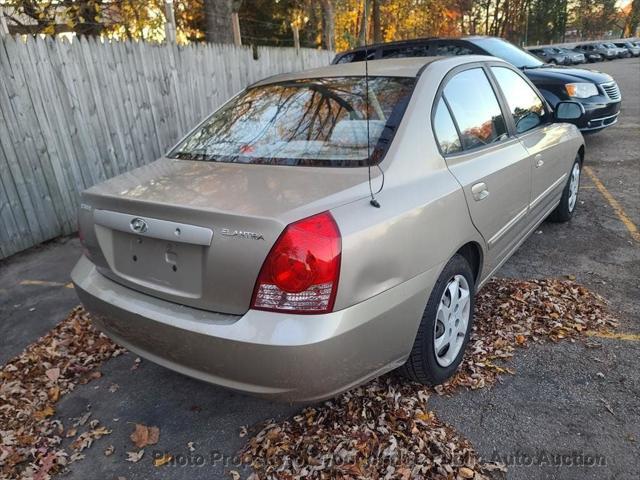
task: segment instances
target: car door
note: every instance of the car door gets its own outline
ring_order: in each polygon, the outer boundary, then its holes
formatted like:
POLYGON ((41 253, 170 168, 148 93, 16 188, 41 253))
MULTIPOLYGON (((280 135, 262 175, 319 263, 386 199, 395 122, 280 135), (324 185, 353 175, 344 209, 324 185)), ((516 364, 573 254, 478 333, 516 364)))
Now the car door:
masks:
POLYGON ((530 209, 531 222, 535 223, 555 206, 565 184, 573 159, 569 144, 565 141, 572 127, 568 124, 554 123, 550 111, 537 91, 521 73, 503 64, 490 65, 490 70, 504 98, 515 133, 527 151, 532 173, 530 209))
POLYGON ((487 248, 486 259, 490 269, 499 265, 509 254, 523 235, 522 226, 526 221, 530 197, 531 173, 528 153, 521 142, 509 133, 502 109, 490 80, 482 64, 474 63, 452 70, 441 86, 433 110, 432 121, 434 132, 449 168, 463 188, 473 223, 486 241, 487 248))

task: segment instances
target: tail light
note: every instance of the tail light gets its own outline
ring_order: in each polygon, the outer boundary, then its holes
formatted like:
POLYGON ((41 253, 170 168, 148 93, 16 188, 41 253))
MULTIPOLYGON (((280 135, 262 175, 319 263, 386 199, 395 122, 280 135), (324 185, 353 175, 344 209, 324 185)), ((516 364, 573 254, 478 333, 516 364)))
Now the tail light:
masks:
POLYGON ((258 277, 253 295, 251 308, 260 310, 281 311, 304 314, 311 314, 332 312, 338 284, 341 256, 341 236, 335 220, 328 211, 288 225, 278 239, 267 256, 258 277))

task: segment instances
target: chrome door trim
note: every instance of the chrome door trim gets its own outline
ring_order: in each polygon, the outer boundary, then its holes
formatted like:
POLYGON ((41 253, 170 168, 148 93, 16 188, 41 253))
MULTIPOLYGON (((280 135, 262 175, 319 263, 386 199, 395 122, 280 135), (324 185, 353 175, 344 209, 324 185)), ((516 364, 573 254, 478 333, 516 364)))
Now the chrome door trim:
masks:
POLYGON ((560 184, 561 184, 568 174, 565 173, 560 177, 550 186, 546 189, 531 202, 529 206, 532 210, 536 206, 549 194, 560 184))
POLYGON ((525 207, 524 209, 517 214, 495 234, 489 239, 488 244, 489 250, 512 228, 516 225, 518 221, 522 219, 527 213, 529 211, 529 207, 525 207))
POLYGON ((111 229, 145 237, 203 246, 210 246, 213 238, 213 231, 208 228, 175 222, 105 210, 100 210, 96 209, 94 212, 94 223, 111 229), (131 228, 133 222, 139 223, 141 220, 147 227, 142 231, 135 231, 131 228))

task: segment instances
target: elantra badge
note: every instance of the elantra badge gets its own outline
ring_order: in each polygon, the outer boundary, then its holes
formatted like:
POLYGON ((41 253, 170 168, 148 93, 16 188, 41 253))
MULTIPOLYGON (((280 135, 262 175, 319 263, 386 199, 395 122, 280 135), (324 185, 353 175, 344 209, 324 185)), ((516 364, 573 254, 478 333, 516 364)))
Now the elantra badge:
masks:
POLYGON ((244 231, 235 230, 231 230, 227 228, 223 228, 221 231, 221 234, 228 237, 243 238, 247 239, 260 240, 264 240, 264 236, 260 233, 244 231))

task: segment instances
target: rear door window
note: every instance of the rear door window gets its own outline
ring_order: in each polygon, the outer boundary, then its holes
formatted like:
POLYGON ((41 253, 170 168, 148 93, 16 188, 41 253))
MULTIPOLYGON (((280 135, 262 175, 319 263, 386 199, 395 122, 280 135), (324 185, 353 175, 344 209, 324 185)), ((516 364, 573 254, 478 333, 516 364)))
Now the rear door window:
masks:
POLYGON ((438 102, 434 116, 433 123, 434 132, 442 153, 446 155, 449 154, 456 153, 462 150, 461 141, 448 108, 443 98, 440 98, 438 102))
POLYGON ((491 70, 495 77, 504 95, 514 120, 517 132, 522 133, 532 129, 542 124, 546 121, 546 113, 543 102, 538 95, 519 74, 508 68, 504 67, 491 67, 491 70))
POLYGON ((478 67, 463 71, 451 78, 444 89, 443 93, 451 109, 461 135, 462 145, 465 150, 481 147, 499 141, 507 136, 507 129, 500 106, 492 87, 483 69, 478 67))

